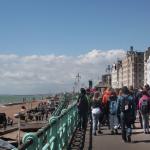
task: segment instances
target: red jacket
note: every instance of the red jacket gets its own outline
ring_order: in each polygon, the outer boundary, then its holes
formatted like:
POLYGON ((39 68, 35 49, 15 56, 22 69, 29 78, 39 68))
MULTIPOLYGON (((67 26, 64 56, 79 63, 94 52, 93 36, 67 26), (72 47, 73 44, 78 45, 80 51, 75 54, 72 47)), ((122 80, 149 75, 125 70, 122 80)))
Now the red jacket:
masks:
POLYGON ((108 100, 111 95, 111 91, 105 91, 103 96, 102 101, 103 104, 107 104, 108 100))

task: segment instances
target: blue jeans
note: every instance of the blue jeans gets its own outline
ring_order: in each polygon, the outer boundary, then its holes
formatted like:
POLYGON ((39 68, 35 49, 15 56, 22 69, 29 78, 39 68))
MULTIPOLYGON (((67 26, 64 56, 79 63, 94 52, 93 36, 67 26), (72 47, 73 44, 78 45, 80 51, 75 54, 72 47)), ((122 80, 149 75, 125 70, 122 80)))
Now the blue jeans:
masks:
POLYGON ((121 119, 121 124, 122 138, 125 142, 126 141, 128 136, 131 136, 132 132, 130 118, 129 120, 130 116, 131 115, 127 114, 121 113, 120 117, 121 119))
POLYGON ((96 132, 98 121, 99 121, 100 113, 95 113, 97 114, 93 113, 95 114, 92 113, 92 117, 93 125, 93 134, 97 133, 96 132))
POLYGON ((149 114, 148 113, 146 114, 142 114, 143 126, 144 132, 149 132, 149 114))
POLYGON ((117 115, 115 115, 109 114, 109 118, 110 128, 112 130, 114 130, 114 127, 117 126, 118 126, 118 119, 117 115))

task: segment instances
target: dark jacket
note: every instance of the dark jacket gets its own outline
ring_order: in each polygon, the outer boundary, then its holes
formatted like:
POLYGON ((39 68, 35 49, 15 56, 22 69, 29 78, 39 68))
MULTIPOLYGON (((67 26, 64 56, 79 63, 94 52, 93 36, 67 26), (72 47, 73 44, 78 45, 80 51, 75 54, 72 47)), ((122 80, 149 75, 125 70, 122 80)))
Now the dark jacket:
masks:
POLYGON ((135 102, 132 96, 130 95, 122 95, 124 96, 119 96, 117 100, 117 113, 124 117, 125 115, 128 119, 129 117, 134 119, 135 115, 135 109, 136 107, 135 102), (130 107, 128 111, 127 112, 123 112, 122 110, 122 106, 125 100, 125 99, 129 101, 130 105, 130 107))
POLYGON ((88 107, 89 109, 88 102, 86 95, 82 94, 81 95, 80 94, 77 102, 77 106, 80 113, 88 113, 88 107))
POLYGON ((93 107, 91 108, 100 108, 101 103, 100 100, 92 100, 91 106, 93 107))

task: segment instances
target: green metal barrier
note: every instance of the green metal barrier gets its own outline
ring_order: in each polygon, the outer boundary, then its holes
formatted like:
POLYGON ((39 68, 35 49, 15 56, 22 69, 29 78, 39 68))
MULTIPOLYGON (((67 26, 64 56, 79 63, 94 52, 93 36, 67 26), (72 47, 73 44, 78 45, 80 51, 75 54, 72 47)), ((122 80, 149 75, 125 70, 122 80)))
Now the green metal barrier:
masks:
POLYGON ((78 97, 78 95, 74 94, 75 95, 71 95, 68 93, 67 95, 67 93, 63 95, 60 99, 60 103, 56 110, 52 113, 52 116, 59 116, 62 110, 67 108, 68 106, 76 101, 78 97))
POLYGON ((65 94, 61 97, 60 98, 60 103, 56 110, 52 113, 52 116, 59 116, 62 110, 63 108, 64 110, 67 106, 68 100, 69 102, 67 94, 65 94))
MULTIPOLYGON (((74 131, 78 124, 78 114, 76 105, 76 101, 71 105, 70 105, 68 109, 63 109, 60 116, 52 116, 49 120, 49 122, 47 126, 43 128, 42 128, 36 133, 29 133, 25 134, 22 141, 24 143, 17 149, 14 150, 59 150, 66 149, 68 145, 68 143, 74 131)), ((76 99, 75 97, 74 100, 76 99)))

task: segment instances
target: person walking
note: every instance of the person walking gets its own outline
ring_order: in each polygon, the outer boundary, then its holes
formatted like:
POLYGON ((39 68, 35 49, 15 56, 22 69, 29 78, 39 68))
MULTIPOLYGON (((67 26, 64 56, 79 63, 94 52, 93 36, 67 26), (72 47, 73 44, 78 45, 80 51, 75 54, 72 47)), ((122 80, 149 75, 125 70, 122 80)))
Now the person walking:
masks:
POLYGON ((110 130, 109 119, 109 102, 108 101, 111 94, 111 87, 110 87, 106 89, 106 92, 105 90, 102 98, 102 102, 104 107, 104 119, 105 123, 108 127, 110 130))
POLYGON ((144 133, 147 134, 149 133, 149 120, 150 106, 150 97, 148 93, 146 92, 148 91, 143 90, 142 95, 142 96, 139 101, 139 109, 142 115, 143 125, 144 133))
POLYGON ((131 125, 133 124, 135 117, 134 119, 135 115, 135 103, 132 96, 130 94, 129 96, 129 91, 127 87, 125 86, 123 87, 122 88, 122 96, 120 96, 117 100, 117 112, 120 113, 121 125, 122 138, 124 142, 131 142, 131 133, 132 135, 131 125))
POLYGON ((139 109, 139 101, 142 96, 143 88, 144 87, 140 86, 137 92, 135 102, 136 100, 136 105, 137 113, 139 120, 141 128, 143 128, 143 124, 141 111, 139 109))
POLYGON ((136 105, 137 107, 136 102, 137 101, 136 98, 138 90, 133 88, 132 84, 129 88, 129 95, 131 95, 134 101, 135 105, 135 114, 134 112, 135 116, 134 118, 135 120, 133 121, 132 128, 135 129, 136 128, 135 123, 137 112, 137 108, 136 105))
POLYGON ((99 119, 101 112, 101 111, 100 107, 101 103, 99 98, 100 94, 99 92, 95 92, 93 98, 91 106, 92 113, 92 117, 93 127, 92 126, 93 130, 93 135, 97 136, 96 135, 96 132, 99 119))
POLYGON ((114 134, 118 134, 118 129, 117 131, 118 127, 118 123, 117 110, 117 97, 115 91, 113 91, 112 90, 111 95, 109 98, 109 120, 111 132, 112 136, 114 134))

